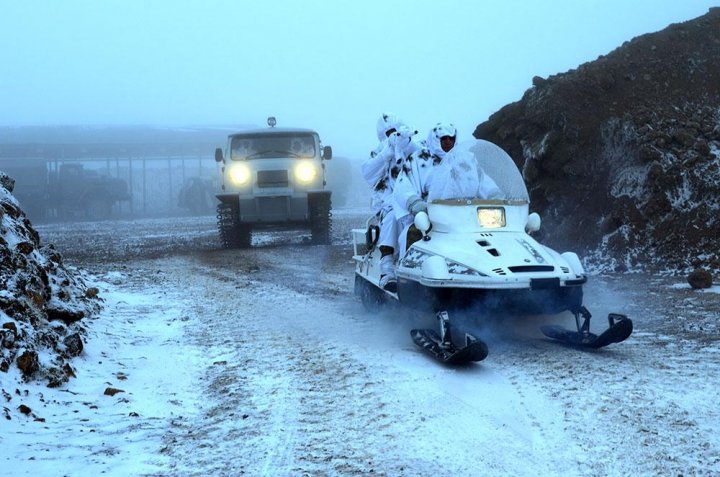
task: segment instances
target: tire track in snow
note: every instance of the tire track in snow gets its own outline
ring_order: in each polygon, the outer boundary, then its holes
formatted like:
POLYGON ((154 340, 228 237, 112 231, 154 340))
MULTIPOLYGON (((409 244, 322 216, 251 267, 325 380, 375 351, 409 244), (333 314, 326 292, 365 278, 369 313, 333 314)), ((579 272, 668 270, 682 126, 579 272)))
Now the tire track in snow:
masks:
MULTIPOLYGON (((462 443, 464 448, 474 442, 485 444, 482 455, 477 457, 476 464, 480 467, 494 468, 498 472, 507 472, 517 475, 533 475, 538 468, 552 471, 561 468, 566 470, 566 475, 577 474, 575 459, 570 458, 572 446, 558 430, 558 422, 546 419, 540 420, 534 416, 547 413, 545 397, 535 391, 528 400, 524 397, 522 386, 533 379, 512 382, 502 371, 498 372, 491 371, 494 377, 489 387, 499 395, 500 402, 488 402, 473 395, 471 391, 466 390, 459 394, 445 390, 435 397, 437 405, 424 398, 417 404, 419 409, 434 409, 434 415, 420 417, 420 422, 414 427, 421 439, 409 452, 403 451, 398 459, 410 469, 422 468, 424 472, 440 472, 454 469, 466 474, 473 472, 473 467, 468 467, 468 462, 448 462, 442 451, 442 443, 433 442, 423 443, 431 437, 427 433, 434 425, 453 428, 453 442, 447 445, 462 443), (544 461, 549 453, 559 456, 561 462, 550 466, 544 461), (489 442, 486 435, 487 429, 495 429, 496 437, 505 436, 489 442), (537 462, 528 471, 524 470, 524 463, 529 460, 537 462), (416 461, 408 461, 407 456, 413 456, 416 461), (517 459, 509 459, 507 455, 515 455, 517 459)), ((282 255, 262 256, 264 263, 255 276, 259 278, 276 277, 288 279, 287 285, 292 289, 302 292, 308 290, 304 280, 292 280, 283 264, 289 258, 291 274, 297 269, 303 272, 297 276, 305 276, 313 270, 302 248, 284 250, 282 255)), ((429 361, 411 345, 406 330, 398 319, 407 321, 416 317, 411 314, 403 318, 396 316, 376 316, 367 318, 376 322, 380 329, 390 326, 403 335, 408 344, 405 348, 434 370, 437 365, 429 361)), ((399 412, 396 406, 391 412, 395 417, 389 436, 391 440, 400 436, 407 442, 407 436, 412 434, 412 428, 397 422, 399 412)), ((474 378, 470 375, 452 382, 460 387, 471 386, 474 378)), ((326 269, 331 275, 338 267, 350 270, 343 264, 339 263, 334 267, 326 269)), ((384 352, 388 354, 397 343, 383 343, 379 346, 388 345, 384 352)), ((401 369, 397 381, 401 382, 408 379, 401 369)), ((352 303, 357 312, 363 314, 360 303, 352 303)), ((371 330, 369 337, 375 335, 378 330, 371 330)), ((310 293, 323 295, 311 288, 310 293)), ((390 377, 390 383, 397 380, 390 377)), ((446 382, 445 377, 438 382, 446 382)))
POLYGON ((288 306, 288 297, 303 303, 308 297, 266 283, 244 279, 242 294, 237 289, 237 275, 231 270, 213 269, 208 273, 205 267, 198 267, 190 274, 192 283, 182 284, 190 290, 196 283, 202 297, 198 299, 199 332, 194 339, 208 348, 213 363, 208 372, 209 384, 206 390, 212 404, 205 412, 206 422, 190 433, 194 444, 202 447, 206 455, 193 464, 193 458, 182 457, 182 443, 176 452, 188 469, 194 467, 219 471, 226 470, 254 474, 321 475, 330 468, 343 475, 366 475, 374 471, 375 443, 366 439, 383 434, 391 424, 377 385, 363 364, 322 333, 323 323, 335 319, 327 305, 314 299, 316 319, 320 325, 319 334, 308 333, 308 317, 298 317, 298 310, 288 306), (233 447, 232 442, 242 443, 233 447))

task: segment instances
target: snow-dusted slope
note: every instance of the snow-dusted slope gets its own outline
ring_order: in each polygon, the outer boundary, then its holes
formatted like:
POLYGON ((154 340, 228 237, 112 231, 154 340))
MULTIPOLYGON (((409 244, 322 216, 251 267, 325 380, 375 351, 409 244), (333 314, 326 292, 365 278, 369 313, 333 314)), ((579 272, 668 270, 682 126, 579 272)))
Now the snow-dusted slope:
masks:
POLYGON ((635 38, 606 54, 575 69, 545 78, 534 77, 532 86, 518 102, 505 106, 476 128, 474 136, 495 142, 509 152, 522 171, 531 194, 531 207, 542 215, 548 243, 555 248, 572 248, 586 256, 585 250, 593 249, 592 262, 618 271, 650 269, 686 270, 699 266, 720 270, 720 253, 716 243, 720 228, 717 218, 720 206, 720 61, 720 8, 715 7, 701 17, 635 38))

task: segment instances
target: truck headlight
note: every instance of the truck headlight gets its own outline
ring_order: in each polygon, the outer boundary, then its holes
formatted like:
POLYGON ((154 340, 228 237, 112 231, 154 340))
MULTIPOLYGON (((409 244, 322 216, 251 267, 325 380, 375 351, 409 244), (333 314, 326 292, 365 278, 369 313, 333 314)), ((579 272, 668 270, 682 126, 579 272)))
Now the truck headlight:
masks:
POLYGON ((495 228, 504 227, 506 224, 505 214, 504 208, 500 207, 496 208, 480 207, 477 210, 478 221, 481 227, 488 228, 495 228))
POLYGON ((249 167, 245 164, 241 163, 237 163, 231 165, 228 173, 230 180, 234 185, 239 186, 247 184, 250 180, 251 176, 251 171, 249 167))
POLYGON ((309 162, 301 162, 296 165, 294 172, 295 177, 298 181, 303 184, 307 184, 313 181, 317 174, 317 169, 315 165, 309 162))

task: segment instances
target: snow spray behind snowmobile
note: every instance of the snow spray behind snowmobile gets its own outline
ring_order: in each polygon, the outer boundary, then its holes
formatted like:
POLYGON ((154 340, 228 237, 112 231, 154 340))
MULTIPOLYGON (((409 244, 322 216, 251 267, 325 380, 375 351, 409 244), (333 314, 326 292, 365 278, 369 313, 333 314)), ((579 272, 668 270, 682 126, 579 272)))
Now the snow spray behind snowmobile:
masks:
POLYGON ((473 154, 480 170, 492 177, 502 191, 502 199, 453 198, 432 200, 428 205, 428 213, 417 213, 411 233, 419 235, 399 258, 397 265, 398 293, 387 292, 380 287, 380 252, 376 246, 378 231, 376 218, 369 218, 366 229, 352 229, 355 267, 355 291, 368 311, 377 311, 388 299, 418 310, 435 312, 440 332, 428 329, 411 329, 413 341, 432 356, 445 363, 460 364, 484 359, 488 352, 486 343, 466 332, 463 343, 456 343, 452 338, 450 319, 454 312, 470 310, 479 319, 493 314, 540 315, 569 311, 575 316, 575 331, 556 326, 542 326, 541 331, 548 337, 572 345, 587 348, 598 348, 627 339, 632 332, 632 321, 623 315, 612 313, 608 316, 608 328, 598 336, 590 332, 590 313, 583 305, 583 285, 588 281, 581 261, 574 252, 559 253, 537 242, 530 234, 539 230, 541 223, 538 213, 529 214, 529 196, 521 175, 509 155, 491 142, 472 140, 456 146, 450 154, 473 154))

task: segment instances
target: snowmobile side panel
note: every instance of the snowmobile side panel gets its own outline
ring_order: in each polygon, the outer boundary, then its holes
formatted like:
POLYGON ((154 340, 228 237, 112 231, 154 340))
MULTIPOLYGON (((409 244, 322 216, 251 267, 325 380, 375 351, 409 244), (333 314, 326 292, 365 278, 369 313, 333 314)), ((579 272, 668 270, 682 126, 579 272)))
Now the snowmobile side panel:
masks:
POLYGON ((384 307, 388 300, 385 292, 361 276, 357 274, 355 275, 354 294, 360 298, 363 305, 366 310, 372 313, 376 313, 384 307))

